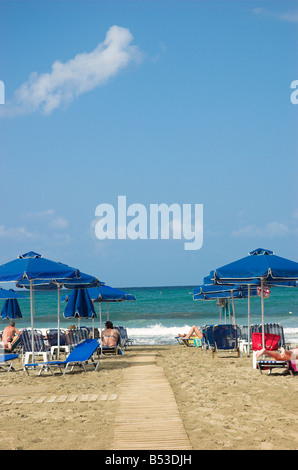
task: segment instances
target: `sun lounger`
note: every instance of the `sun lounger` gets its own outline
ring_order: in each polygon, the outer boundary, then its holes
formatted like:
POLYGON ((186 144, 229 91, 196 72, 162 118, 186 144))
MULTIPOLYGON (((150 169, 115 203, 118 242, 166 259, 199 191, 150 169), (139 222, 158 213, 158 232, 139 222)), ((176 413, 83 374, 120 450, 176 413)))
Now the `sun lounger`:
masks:
POLYGON ((18 358, 18 354, 0 354, 0 368, 5 369, 7 369, 7 372, 10 372, 12 369, 13 371, 13 361, 18 358))
POLYGON ((216 351, 236 351, 239 358, 240 354, 238 343, 239 333, 239 329, 236 325, 232 324, 225 324, 223 325, 214 325, 213 329, 214 339, 214 346, 212 349, 212 356, 213 358, 216 351))
POLYGON ((127 330, 125 327, 121 326, 117 327, 114 327, 118 330, 120 334, 120 339, 121 347, 126 350, 128 347, 128 346, 133 344, 133 339, 128 338, 127 330))
POLYGON ((69 366, 71 366, 71 372, 75 366, 82 367, 86 373, 86 366, 90 358, 96 372, 99 364, 99 359, 95 362, 92 357, 94 353, 95 353, 99 346, 98 340, 94 339, 86 339, 75 347, 69 355, 64 361, 51 361, 40 363, 25 364, 24 369, 29 376, 29 369, 39 367, 40 369, 39 374, 40 376, 43 370, 49 370, 53 375, 52 368, 59 368, 61 372, 64 376, 69 366))
POLYGON ((204 325, 201 330, 203 334, 203 346, 207 351, 208 349, 212 350, 215 346, 214 340, 213 325, 204 325))
POLYGON ((59 335, 59 351, 63 351, 63 352, 67 353, 71 352, 69 347, 66 343, 66 337, 65 332, 64 330, 52 329, 48 329, 46 332, 47 340, 49 344, 50 348, 51 357, 52 359, 56 353, 57 356, 58 350, 58 333, 59 335))
POLYGON ((270 360, 261 360, 257 361, 257 367, 260 371, 262 374, 264 370, 268 370, 268 374, 270 375, 273 369, 280 368, 286 369, 286 372, 290 372, 293 376, 295 372, 298 372, 298 365, 297 360, 280 361, 270 360))
POLYGON ((176 338, 179 344, 189 347, 193 347, 195 346, 194 342, 194 338, 192 335, 189 339, 188 337, 187 339, 181 336, 178 336, 174 338, 176 338))
MULTIPOLYGON (((51 358, 50 354, 50 350, 48 349, 46 345, 41 331, 35 330, 33 332, 34 356, 42 356, 44 361, 46 361, 51 358)), ((26 364, 29 361, 30 357, 33 357, 32 346, 32 331, 28 329, 22 330, 21 338, 22 348, 23 360, 26 364)))
POLYGON ((202 349, 203 345, 203 339, 201 339, 197 337, 193 337, 193 343, 195 347, 201 347, 202 349))
POLYGON ((78 344, 84 340, 89 338, 89 329, 88 329, 84 327, 80 327, 75 330, 67 330, 65 334, 66 344, 68 347, 71 352, 76 346, 78 344))

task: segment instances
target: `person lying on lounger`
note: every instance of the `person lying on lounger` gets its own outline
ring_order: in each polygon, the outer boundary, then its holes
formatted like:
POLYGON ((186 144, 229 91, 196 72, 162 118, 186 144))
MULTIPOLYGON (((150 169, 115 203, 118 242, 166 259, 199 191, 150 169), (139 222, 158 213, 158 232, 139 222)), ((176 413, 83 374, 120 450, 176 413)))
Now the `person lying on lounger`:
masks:
POLYGON ((192 336, 196 336, 201 339, 203 338, 203 334, 202 333, 196 325, 193 325, 188 333, 183 335, 179 334, 178 337, 181 337, 183 339, 188 339, 192 336))
POLYGON ((265 350, 267 349, 264 349, 266 348, 259 350, 255 353, 257 358, 263 355, 267 355, 274 358, 274 359, 278 361, 282 361, 293 360, 298 359, 298 348, 297 348, 290 350, 286 350, 283 348, 281 348, 281 352, 265 350))
POLYGON ((20 335, 20 334, 19 330, 15 327, 15 322, 10 320, 10 324, 4 328, 2 336, 2 341, 0 342, 0 346, 9 351, 13 350, 12 349, 12 345, 11 342, 12 342, 15 335, 20 335))
POLYGON ((112 347, 116 346, 117 344, 119 333, 115 328, 114 330, 113 324, 110 320, 105 323, 105 327, 106 327, 104 331, 102 331, 102 344, 103 346, 112 347))

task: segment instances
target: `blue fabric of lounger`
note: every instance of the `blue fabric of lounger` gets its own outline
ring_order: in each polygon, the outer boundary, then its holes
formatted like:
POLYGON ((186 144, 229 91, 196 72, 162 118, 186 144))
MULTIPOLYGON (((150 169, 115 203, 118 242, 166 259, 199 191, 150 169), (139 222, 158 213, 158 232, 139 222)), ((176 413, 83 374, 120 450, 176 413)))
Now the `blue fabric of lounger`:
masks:
POLYGON ((18 358, 18 354, 0 354, 0 368, 7 368, 7 372, 11 371, 13 368, 13 360, 17 359, 18 358))
MULTIPOLYGON (((28 374, 28 368, 36 367, 40 366, 40 371, 38 375, 41 375, 41 372, 45 369, 51 370, 52 367, 64 368, 63 375, 65 374, 70 364, 72 366, 72 370, 76 365, 82 367, 86 371, 84 363, 88 362, 99 346, 98 339, 86 339, 75 347, 65 360, 66 361, 51 361, 40 363, 25 364, 24 368, 28 374)), ((96 371, 99 364, 99 360, 97 361, 92 361, 96 371)))

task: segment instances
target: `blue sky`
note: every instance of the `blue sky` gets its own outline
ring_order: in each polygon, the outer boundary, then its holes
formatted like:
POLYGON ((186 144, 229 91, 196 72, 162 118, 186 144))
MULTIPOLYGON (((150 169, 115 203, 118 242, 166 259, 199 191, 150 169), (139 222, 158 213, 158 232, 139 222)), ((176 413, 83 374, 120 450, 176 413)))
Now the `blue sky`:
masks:
POLYGON ((291 103, 291 81, 298 79, 297 60, 298 8, 296 2, 278 1, 212 1, 123 1, 0 2, 0 78, 5 84, 5 105, 0 105, 1 173, 0 264, 13 259, 19 254, 32 250, 49 258, 75 266, 115 287, 200 284, 210 270, 232 261, 259 247, 271 248, 278 255, 297 260, 298 213, 297 188, 297 106, 291 103), (95 208, 102 202, 116 206, 119 195, 126 195, 127 204, 140 203, 149 209, 149 204, 204 204, 204 241, 201 250, 184 251, 184 240, 98 240, 95 236, 95 208))

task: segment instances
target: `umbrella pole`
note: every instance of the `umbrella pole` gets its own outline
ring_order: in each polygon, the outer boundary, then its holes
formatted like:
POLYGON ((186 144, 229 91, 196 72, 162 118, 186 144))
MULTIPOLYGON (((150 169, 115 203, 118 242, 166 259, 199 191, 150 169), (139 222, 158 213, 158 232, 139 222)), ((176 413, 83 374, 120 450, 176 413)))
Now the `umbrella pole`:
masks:
POLYGON ((231 291, 232 305, 232 320, 233 324, 236 324, 235 313, 235 307, 234 302, 233 291, 231 291))
POLYGON ((109 322, 109 302, 107 302, 107 319, 109 322))
POLYGON ((261 278, 261 306, 262 324, 262 347, 264 350, 265 346, 264 327, 264 280, 265 279, 261 278))
MULTIPOLYGON (((92 319, 92 323, 93 335, 93 340, 94 338, 95 332, 94 317, 93 315, 92 319)), ((92 302, 93 308, 95 308, 94 305, 94 300, 92 299, 91 298, 92 302)))
POLYGON ((228 300, 229 314, 229 323, 231 323, 231 308, 229 298, 228 300))
POLYGON ((250 285, 248 285, 248 357, 250 357, 250 285))
POLYGON ((57 358, 59 361, 60 353, 60 284, 58 284, 58 290, 57 288, 58 296, 58 313, 57 311, 58 319, 57 325, 58 327, 58 334, 57 343, 58 349, 57 358))
POLYGON ((32 361, 34 364, 34 306, 33 301, 34 303, 33 296, 33 286, 32 284, 33 282, 30 278, 30 302, 31 318, 31 322, 32 346, 32 361))

